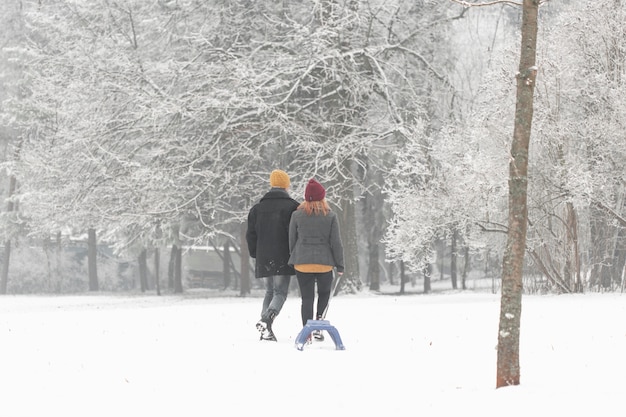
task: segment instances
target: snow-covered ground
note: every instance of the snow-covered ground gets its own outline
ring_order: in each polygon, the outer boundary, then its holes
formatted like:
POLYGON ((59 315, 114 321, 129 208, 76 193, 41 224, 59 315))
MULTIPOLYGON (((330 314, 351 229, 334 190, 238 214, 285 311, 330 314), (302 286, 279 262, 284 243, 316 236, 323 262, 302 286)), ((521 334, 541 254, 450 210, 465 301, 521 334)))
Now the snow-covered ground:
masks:
POLYGON ((469 291, 405 296, 364 294, 334 297, 327 318, 339 331, 347 350, 336 350, 329 337, 297 351, 293 343, 300 329, 299 298, 292 294, 274 325, 279 342, 260 342, 255 327, 262 299, 255 297, 206 297, 201 294, 154 296, 81 295, 77 296, 0 296, 0 415, 5 417, 34 416, 198 416, 221 415, 254 416, 526 416, 566 416, 570 415, 623 416, 626 367, 626 294, 594 294, 559 296, 524 296, 521 339, 521 386, 495 389, 499 295, 469 291))

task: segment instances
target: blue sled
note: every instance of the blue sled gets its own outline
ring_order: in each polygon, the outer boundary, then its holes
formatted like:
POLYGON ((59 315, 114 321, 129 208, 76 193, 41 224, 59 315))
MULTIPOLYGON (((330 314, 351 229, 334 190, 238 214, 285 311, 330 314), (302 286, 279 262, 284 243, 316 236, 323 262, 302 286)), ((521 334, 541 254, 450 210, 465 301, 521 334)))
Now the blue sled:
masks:
POLYGON ((313 320, 309 319, 305 325, 296 338, 295 343, 297 349, 302 351, 310 334, 315 330, 324 330, 328 332, 332 339, 335 345, 337 350, 345 350, 345 346, 344 346, 338 331, 335 327, 331 325, 329 321, 325 320, 313 320))

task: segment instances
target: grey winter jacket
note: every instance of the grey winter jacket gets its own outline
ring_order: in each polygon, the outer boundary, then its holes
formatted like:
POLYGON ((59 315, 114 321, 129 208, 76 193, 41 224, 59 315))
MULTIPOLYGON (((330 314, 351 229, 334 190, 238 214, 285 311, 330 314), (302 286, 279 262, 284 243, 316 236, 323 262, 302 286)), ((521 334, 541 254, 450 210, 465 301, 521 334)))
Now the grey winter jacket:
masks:
POLYGON ((290 265, 307 264, 314 264, 329 265, 335 267, 338 272, 344 272, 344 262, 343 249, 337 217, 335 213, 330 212, 326 215, 308 215, 302 210, 297 210, 292 213, 289 229, 289 246, 291 255, 288 262, 290 265))

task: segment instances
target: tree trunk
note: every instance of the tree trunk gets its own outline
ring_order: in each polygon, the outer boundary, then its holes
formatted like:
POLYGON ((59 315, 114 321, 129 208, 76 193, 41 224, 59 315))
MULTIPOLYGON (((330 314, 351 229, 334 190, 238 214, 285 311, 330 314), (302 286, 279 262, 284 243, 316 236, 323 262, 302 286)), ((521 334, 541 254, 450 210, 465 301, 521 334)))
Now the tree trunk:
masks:
POLYGON ((0 285, 0 294, 7 294, 8 282, 8 275, 10 258, 11 248, 11 240, 6 240, 5 244, 3 256, 2 273, 0 285))
POLYGON ((42 246, 46 259, 46 264, 47 290, 49 293, 52 289, 53 275, 51 257, 50 251, 51 243, 49 237, 47 237, 42 240, 42 246))
POLYGON ((569 202, 566 204, 567 210, 567 225, 568 257, 567 261, 572 280, 569 284, 573 292, 579 293, 583 293, 583 285, 581 275, 581 264, 578 237, 578 224, 576 212, 573 203, 569 202))
POLYGON ((342 198, 342 209, 338 216, 340 223, 340 233, 344 250, 344 263, 345 271, 341 278, 341 284, 336 286, 335 294, 343 288, 350 293, 354 293, 360 290, 362 284, 360 278, 358 255, 358 243, 355 216, 355 205, 352 198, 342 198))
MULTIPOLYGON (((368 244, 368 271, 367 271, 369 283, 369 289, 373 291, 380 291, 380 274, 379 251, 379 244, 373 242, 373 233, 370 233, 370 238, 368 244)), ((376 225, 372 225, 372 231, 376 232, 380 237, 380 229, 376 225)))
MULTIPOLYGON (((614 281, 617 286, 623 286, 622 282, 622 272, 626 263, 626 252, 624 248, 624 244, 619 242, 626 242, 626 230, 620 229, 618 233, 617 241, 615 247, 615 253, 613 259, 614 281)), ((581 290, 582 293, 582 281, 580 284, 581 290)))
MULTIPOLYGON (((8 276, 10 260, 11 248, 11 240, 9 239, 5 241, 5 245, 3 257, 2 272, 0 279, 0 294, 6 294, 8 287, 8 276)), ((11 213, 14 209, 14 204, 12 198, 15 191, 17 185, 17 181, 15 175, 10 175, 9 180, 8 198, 7 209, 7 213, 11 213)))
POLYGON ((368 268, 367 275, 370 290, 375 291, 380 291, 380 277, 381 273, 380 262, 380 255, 381 237, 383 234, 383 226, 384 220, 382 215, 383 207, 383 198, 381 190, 384 181, 381 172, 373 168, 373 164, 368 163, 365 180, 367 188, 371 191, 365 195, 364 202, 365 211, 364 213, 365 229, 365 233, 367 237, 368 268))
POLYGON ((445 277, 444 274, 444 270, 445 252, 445 241, 442 241, 441 257, 440 266, 440 280, 443 281, 445 277))
POLYGON ((139 273, 140 281, 140 286, 141 292, 145 292, 148 288, 147 269, 147 253, 146 249, 143 249, 140 254, 138 258, 139 273))
POLYGON ((471 266, 469 254, 469 246, 465 246, 464 249, 464 263, 462 275, 462 289, 465 290, 467 289, 467 279, 470 269, 471 266))
POLYGON ((250 272, 250 268, 249 253, 247 245, 246 234, 247 224, 243 221, 240 228, 240 269, 241 273, 240 284, 240 297, 251 293, 250 272))
POLYGON ((88 265, 89 287, 89 291, 99 291, 99 286, 97 274, 97 251, 96 230, 92 228, 88 228, 88 265))
POLYGON ((172 227, 172 234, 174 242, 172 246, 170 260, 170 265, 171 277, 173 288, 174 293, 183 293, 182 278, 182 246, 180 240, 180 230, 178 225, 172 227))
POLYGON ((423 290, 426 295, 432 291, 431 283, 432 269, 432 265, 433 264, 429 263, 423 268, 423 275, 424 277, 423 290))
POLYGON ((519 343, 521 316, 522 278, 528 218, 527 206, 528 171, 528 155, 533 113, 533 99, 537 70, 535 63, 536 57, 537 27, 539 0, 523 0, 520 59, 517 80, 516 103, 514 129, 509 166, 509 202, 507 243, 503 259, 501 301, 499 324, 497 358, 497 373, 496 388, 512 385, 520 385, 519 351, 519 343))
POLYGON ((62 237, 61 232, 57 232, 56 236, 55 247, 55 260, 56 264, 55 269, 55 273, 54 275, 56 279, 55 286, 55 292, 61 292, 62 288, 61 286, 62 262, 62 256, 63 252, 62 243, 62 237))
POLYGON ((231 263, 230 244, 230 240, 226 239, 226 240, 223 246, 223 255, 222 259, 223 263, 223 289, 226 290, 230 286, 231 282, 231 263))
POLYGON ((160 286, 160 252, 159 248, 155 248, 154 253, 154 257, 155 279, 155 283, 156 291, 157 295, 161 295, 160 286))
POLYGON ((457 247, 458 233, 456 227, 452 233, 451 242, 451 252, 450 269, 450 273, 452 286, 453 290, 458 288, 457 277, 457 247))
POLYGON ((170 254, 168 264, 168 288, 171 290, 175 289, 174 288, 174 281, 176 258, 176 250, 177 246, 175 244, 171 246, 170 254))
POLYGON ((173 245, 172 249, 173 255, 173 275, 174 289, 174 293, 183 293, 182 278, 182 248, 177 245, 173 245))

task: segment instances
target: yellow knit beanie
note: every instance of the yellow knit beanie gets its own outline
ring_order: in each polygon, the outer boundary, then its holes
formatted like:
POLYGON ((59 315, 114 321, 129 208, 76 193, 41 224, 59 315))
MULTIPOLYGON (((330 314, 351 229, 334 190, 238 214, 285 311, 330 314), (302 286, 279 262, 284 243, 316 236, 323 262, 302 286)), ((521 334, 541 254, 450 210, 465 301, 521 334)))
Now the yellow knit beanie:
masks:
POLYGON ((290 179, 287 173, 281 170, 275 170, 271 172, 270 179, 270 183, 271 187, 277 187, 287 189, 290 185, 290 179))

